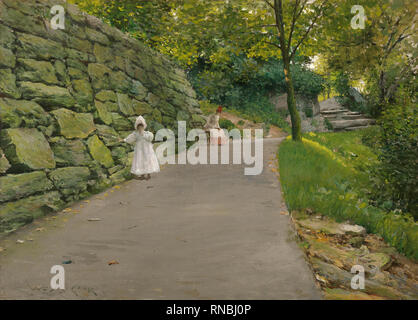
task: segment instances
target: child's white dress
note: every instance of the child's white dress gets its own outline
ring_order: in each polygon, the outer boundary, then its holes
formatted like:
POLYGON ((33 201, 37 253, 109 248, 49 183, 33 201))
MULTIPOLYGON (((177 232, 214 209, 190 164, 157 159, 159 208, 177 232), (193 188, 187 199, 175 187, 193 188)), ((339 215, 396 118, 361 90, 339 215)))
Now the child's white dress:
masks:
POLYGON ((152 132, 146 131, 141 135, 138 131, 134 131, 123 141, 131 144, 135 143, 134 155, 131 169, 131 173, 135 175, 139 175, 148 174, 160 171, 158 160, 153 148, 152 141, 154 136, 152 132))

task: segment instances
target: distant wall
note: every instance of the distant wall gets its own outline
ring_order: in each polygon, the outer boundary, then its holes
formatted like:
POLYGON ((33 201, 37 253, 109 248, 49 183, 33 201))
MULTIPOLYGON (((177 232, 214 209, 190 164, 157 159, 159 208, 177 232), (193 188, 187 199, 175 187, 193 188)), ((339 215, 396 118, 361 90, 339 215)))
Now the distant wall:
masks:
POLYGON ((188 127, 199 127, 204 121, 200 116, 196 96, 183 71, 165 57, 92 16, 81 13, 77 7, 58 0, 0 0, 0 233, 9 231, 49 212, 63 208, 67 204, 107 188, 128 179, 132 147, 118 144, 118 137, 124 137, 133 130, 133 123, 138 115, 144 115, 152 132, 164 127, 176 129, 176 120, 187 120, 188 127), (50 8, 58 4, 66 8, 65 30, 52 30, 50 8))

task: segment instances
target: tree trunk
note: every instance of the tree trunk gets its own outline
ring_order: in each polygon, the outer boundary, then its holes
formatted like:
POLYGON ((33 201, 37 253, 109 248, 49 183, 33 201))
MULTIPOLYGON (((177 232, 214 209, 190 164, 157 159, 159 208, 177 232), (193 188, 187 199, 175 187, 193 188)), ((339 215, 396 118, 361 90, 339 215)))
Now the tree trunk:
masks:
POLYGON ((296 105, 295 95, 290 68, 290 63, 288 58, 284 52, 283 54, 284 70, 286 86, 287 94, 287 99, 288 109, 290 114, 292 126, 292 139, 295 141, 302 141, 301 126, 301 120, 296 105))

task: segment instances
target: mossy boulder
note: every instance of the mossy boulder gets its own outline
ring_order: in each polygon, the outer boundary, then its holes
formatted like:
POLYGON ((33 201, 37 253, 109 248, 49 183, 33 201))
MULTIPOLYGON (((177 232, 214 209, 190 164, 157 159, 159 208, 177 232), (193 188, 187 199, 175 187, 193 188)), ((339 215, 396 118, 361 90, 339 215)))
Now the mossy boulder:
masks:
POLYGON ((49 86, 42 83, 22 82, 20 84, 23 98, 29 100, 33 100, 43 106, 48 108, 53 109, 60 107, 66 107, 70 108, 74 107, 76 102, 70 93, 68 89, 56 86, 49 86))
POLYGON ((134 111, 133 114, 140 115, 148 114, 152 113, 153 109, 149 104, 145 102, 141 102, 136 100, 133 100, 133 102, 132 106, 134 111))
POLYGON ((104 143, 108 146, 114 146, 118 144, 119 144, 119 138, 120 138, 118 134, 112 127, 104 125, 96 125, 97 130, 97 134, 104 143))
POLYGON ((0 69, 0 96, 4 96, 18 99, 21 95, 17 87, 16 86, 16 77, 13 73, 11 69, 0 69))
MULTIPOLYGON (((18 33, 18 41, 19 45, 17 49, 17 56, 20 58, 28 58, 39 59, 48 61, 54 58, 57 59, 64 59, 67 55, 66 51, 63 49, 62 45, 56 42, 49 40, 36 36, 30 34, 18 33)), ((23 16, 26 18, 22 21, 26 21, 27 16, 23 16)))
POLYGON ((55 161, 49 144, 42 133, 36 129, 32 128, 12 128, 10 129, 2 130, 0 136, 0 144, 4 151, 13 168, 14 169, 19 171, 24 170, 36 170, 50 168, 55 168, 55 161))
POLYGON ((87 183, 90 176, 90 172, 88 168, 84 167, 67 167, 63 168, 60 168, 53 171, 49 174, 49 177, 52 181, 57 189, 58 189, 66 195, 70 194, 79 193, 83 191, 87 190, 87 183))
POLYGON ((95 135, 91 137, 90 137, 87 142, 89 149, 90 153, 94 159, 95 160, 103 166, 107 168, 113 167, 114 163, 111 152, 98 137, 99 136, 95 135))
POLYGON ((105 124, 110 125, 113 121, 112 115, 110 111, 108 109, 106 104, 97 100, 95 102, 95 107, 97 111, 97 115, 96 120, 105 124))
POLYGON ((51 117, 45 112, 41 106, 36 103, 31 101, 19 100, 5 98, 0 100, 0 123, 3 128, 15 128, 19 127, 23 122, 26 127, 49 126, 51 121, 51 117))
POLYGON ((55 69, 53 65, 49 62, 45 61, 39 61, 32 59, 18 59, 19 66, 17 69, 17 78, 19 81, 42 82, 48 84, 58 84, 61 82, 57 78, 55 73, 55 69))
POLYGON ((70 139, 75 138, 85 138, 89 136, 95 129, 95 127, 92 114, 86 113, 77 113, 67 109, 62 108, 57 110, 52 111, 52 113, 58 121, 59 126, 61 135, 65 137, 70 139))
POLYGON ((113 127, 118 131, 122 131, 133 130, 134 128, 134 124, 130 121, 124 117, 117 113, 112 113, 114 112, 111 113, 112 117, 113 127))
POLYGON ((99 92, 98 92, 95 97, 98 100, 104 102, 108 101, 115 102, 117 101, 117 97, 115 93, 113 91, 109 90, 103 90, 99 92))
POLYGON ((56 191, 52 191, 44 194, 31 196, 14 202, 8 202, 0 206, 0 233, 14 230, 21 226, 32 222, 34 218, 37 218, 52 212, 62 209, 65 203, 61 199, 60 193, 56 191))
POLYGON ((51 181, 49 181, 44 171, 37 171, 36 172, 26 173, 14 175, 11 174, 6 176, 0 177, 0 202, 10 201, 25 197, 33 194, 47 191, 52 189, 53 185, 51 181))
POLYGON ((4 48, 0 46, 0 67, 13 68, 14 68, 16 63, 16 59, 12 51, 6 48, 4 48))
POLYGON ((165 115, 174 118, 177 116, 177 111, 175 107, 169 103, 165 101, 161 101, 158 105, 158 108, 164 116, 165 115))
POLYGON ((117 93, 117 98, 119 109, 123 114, 128 116, 136 114, 135 113, 135 111, 133 107, 132 101, 129 97, 129 96, 125 94, 117 93))
POLYGON ((4 174, 11 166, 4 153, 3 152, 3 151, 0 147, 0 174, 4 174))
POLYGON ((86 147, 82 141, 77 139, 75 140, 67 140, 63 138, 58 138, 51 141, 51 147, 53 151, 55 160, 57 166, 61 167, 66 166, 86 166, 90 164, 92 160, 87 151, 86 147))
POLYGON ((88 73, 92 81, 93 88, 97 90, 109 89, 109 75, 113 72, 108 67, 102 64, 94 63, 90 63, 88 66, 88 73))
POLYGON ((114 173, 109 177, 112 183, 113 184, 117 184, 121 183, 126 180, 131 176, 129 167, 128 167, 114 173))
POLYGON ((84 79, 79 79, 81 80, 74 80, 72 81, 74 92, 75 90, 74 96, 78 104, 82 105, 80 106, 85 106, 93 102, 93 90, 91 86, 89 81, 84 79))

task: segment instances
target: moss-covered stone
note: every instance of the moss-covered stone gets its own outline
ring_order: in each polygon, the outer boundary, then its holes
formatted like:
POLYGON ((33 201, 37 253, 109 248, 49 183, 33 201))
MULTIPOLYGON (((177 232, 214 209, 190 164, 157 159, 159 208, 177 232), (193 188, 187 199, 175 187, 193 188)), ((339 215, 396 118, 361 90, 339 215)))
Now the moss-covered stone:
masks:
POLYGON ((116 91, 124 93, 130 93, 132 89, 132 81, 124 72, 120 71, 115 71, 117 72, 111 72, 109 76, 109 78, 110 88, 116 91))
POLYGON ((110 125, 112 122, 113 121, 112 116, 108 109, 107 108, 106 104, 96 100, 95 103, 95 107, 97 111, 98 120, 104 123, 105 124, 110 125))
POLYGON ((19 66, 17 70, 17 79, 21 81, 42 82, 48 84, 58 84, 61 82, 57 78, 55 72, 55 68, 50 62, 33 60, 34 59, 18 59, 19 66))
POLYGON ((87 183, 90 176, 90 172, 88 168, 84 167, 67 167, 65 168, 60 168, 53 171, 49 174, 49 177, 52 181, 57 189, 61 191, 67 189, 67 193, 67 194, 74 193, 78 193, 87 190, 87 183), (68 192, 70 189, 73 192, 68 192))
POLYGON ((0 67, 13 68, 14 68, 16 63, 16 59, 12 51, 6 48, 4 48, 0 46, 0 67))
POLYGON ((121 170, 112 174, 110 177, 112 184, 118 184, 126 180, 131 176, 129 168, 125 168, 121 170))
POLYGON ((161 112, 157 109, 154 109, 152 112, 152 119, 156 121, 161 123, 162 121, 162 116, 161 112))
POLYGON ((14 34, 11 29, 1 24, 0 25, 0 46, 10 49, 14 48, 15 35, 14 34))
POLYGON ((25 197, 33 194, 47 191, 53 188, 52 182, 47 178, 46 174, 42 171, 35 171, 37 172, 26 173, 14 175, 11 174, 0 178, 0 202, 10 201, 25 197))
POLYGON ((3 128, 12 128, 19 127, 23 123, 26 127, 49 126, 51 118, 37 103, 31 101, 19 100, 5 98, 0 100, 0 123, 3 128))
POLYGON ((107 168, 113 167, 114 163, 111 152, 103 143, 98 137, 99 136, 95 135, 91 137, 90 137, 87 142, 89 149, 90 153, 94 159, 98 162, 103 166, 107 168))
POLYGON ((4 96, 18 99, 21 95, 17 87, 16 86, 16 77, 13 73, 11 69, 0 69, 0 95, 4 96))
POLYGON ((177 116, 177 112, 176 108, 167 102, 166 101, 162 101, 158 104, 158 108, 161 112, 164 115, 175 118, 177 116))
POLYGON ((135 114, 135 110, 134 110, 132 101, 129 97, 129 96, 125 94, 117 93, 117 98, 119 109, 122 113, 128 116, 133 115, 135 114))
POLYGON ((112 111, 111 116, 112 114, 112 120, 114 129, 118 131, 122 131, 131 130, 134 128, 134 124, 130 121, 119 114, 117 113, 113 113, 112 111))
POLYGON ((68 70, 68 75, 69 75, 71 79, 85 79, 89 76, 86 73, 78 69, 71 67, 69 67, 68 70))
POLYGON ((114 59, 111 48, 107 47, 108 46, 103 46, 95 42, 93 51, 98 63, 106 63, 110 62, 114 59))
POLYGON ((85 146, 81 140, 67 140, 63 138, 59 138, 50 144, 53 151, 55 160, 57 166, 61 167, 66 166, 86 166, 90 164, 92 160, 87 151, 85 146))
POLYGON ((92 63, 88 65, 88 72, 90 77, 92 81, 93 88, 97 90, 109 89, 110 84, 109 80, 109 76, 112 72, 108 67, 102 64, 94 63, 92 63))
POLYGON ((2 149, 0 147, 0 174, 3 174, 7 172, 7 171, 11 166, 4 153, 2 149))
POLYGON ((75 101, 68 90, 68 89, 56 86, 50 86, 40 83, 24 82, 20 83, 22 94, 23 99, 33 100, 45 107, 52 109, 60 107, 66 107, 71 108, 75 106, 75 101))
MULTIPOLYGON (((29 58, 46 60, 47 61, 53 58, 57 59, 61 59, 66 58, 67 54, 60 43, 49 40, 29 34, 22 33, 18 33, 18 38, 19 46, 17 49, 17 57, 22 58, 29 58)), ((25 19, 21 21, 26 21, 27 17, 25 15, 25 19)))
POLYGON ((106 46, 110 44, 110 42, 107 36, 95 30, 90 28, 86 28, 85 31, 87 38, 91 41, 97 42, 101 44, 106 46))
POLYGON ((132 86, 130 92, 130 94, 134 96, 136 100, 141 100, 145 99, 148 93, 148 91, 142 84, 142 83, 136 80, 132 81, 132 86))
POLYGON ((32 196, 13 202, 8 202, 0 206, 0 233, 14 230, 21 226, 31 222, 36 218, 43 216, 53 211, 60 210, 65 204, 61 199, 60 193, 56 191, 52 191, 44 194, 32 196))
POLYGON ((120 138, 118 134, 112 127, 104 125, 96 125, 97 131, 97 133, 100 138, 105 144, 107 146, 114 146, 118 144, 119 142, 119 138, 120 138))
POLYGON ((74 96, 78 104, 82 106, 88 105, 89 104, 93 102, 93 90, 91 86, 89 81, 84 79, 79 79, 81 80, 73 80, 72 82, 75 93, 74 96))
POLYGON ((115 102, 117 101, 117 97, 115 93, 113 91, 109 90, 101 90, 103 91, 98 92, 95 97, 98 100, 103 102, 112 101, 110 102, 115 102))
POLYGON ((55 167, 55 162, 53 156, 53 154, 47 141, 41 132, 33 128, 12 128, 10 129, 2 130, 0 136, 0 143, 5 153, 13 168, 17 170, 35 170, 55 167))
POLYGON ((75 138, 85 138, 96 129, 93 120, 93 116, 88 113, 77 113, 67 109, 61 108, 62 109, 55 110, 51 112, 57 120, 59 125, 61 135, 65 137, 70 139, 75 138))
POLYGON ((177 113, 177 115, 176 119, 179 121, 188 121, 190 118, 190 114, 188 112, 181 110, 180 109, 177 113))
POLYGON ((132 103, 133 110, 133 114, 138 115, 142 115, 149 114, 153 112, 153 109, 150 105, 145 102, 141 102, 136 100, 133 100, 133 105, 132 103))

